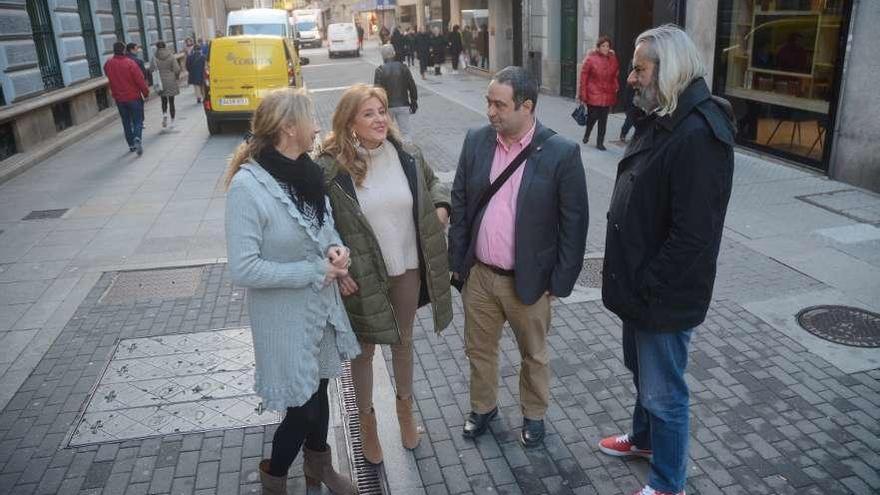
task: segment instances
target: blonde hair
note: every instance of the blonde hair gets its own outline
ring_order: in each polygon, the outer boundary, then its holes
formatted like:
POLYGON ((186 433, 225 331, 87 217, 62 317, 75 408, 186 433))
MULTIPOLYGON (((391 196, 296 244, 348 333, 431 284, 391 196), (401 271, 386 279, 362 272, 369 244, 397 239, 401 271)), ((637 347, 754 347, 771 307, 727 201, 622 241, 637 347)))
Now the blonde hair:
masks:
POLYGON ((253 159, 266 149, 277 144, 282 126, 286 124, 295 126, 305 132, 308 124, 314 120, 314 104, 304 88, 280 88, 266 94, 258 106, 251 120, 250 127, 250 137, 236 148, 227 168, 224 179, 227 188, 243 164, 253 159))
POLYGON ((645 42, 645 55, 655 63, 655 76, 658 86, 659 110, 655 113, 659 116, 670 115, 676 110, 679 96, 694 80, 705 76, 706 70, 698 50, 689 35, 675 25, 667 24, 643 32, 636 38, 635 46, 645 42))
MULTIPOLYGON (((358 152, 359 143, 352 129, 354 121, 362 104, 372 98, 377 98, 385 109, 388 110, 388 100, 385 90, 379 87, 362 84, 357 84, 344 91, 335 109, 332 120, 332 130, 323 141, 322 152, 330 155, 339 162, 343 169, 351 175, 356 185, 361 186, 366 175, 368 164, 358 152)), ((390 114, 386 114, 388 121, 388 139, 396 142, 400 141, 398 130, 390 114)))

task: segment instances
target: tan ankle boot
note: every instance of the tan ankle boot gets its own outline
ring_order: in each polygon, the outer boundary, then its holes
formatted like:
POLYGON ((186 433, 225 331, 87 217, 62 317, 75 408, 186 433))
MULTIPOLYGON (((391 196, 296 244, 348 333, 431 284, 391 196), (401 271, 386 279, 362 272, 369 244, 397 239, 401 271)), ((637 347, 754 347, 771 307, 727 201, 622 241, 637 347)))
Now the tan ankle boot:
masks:
POLYGON ((333 468, 331 450, 328 445, 325 450, 320 452, 310 450, 304 447, 303 467, 307 485, 319 487, 322 482, 334 495, 355 495, 356 491, 350 479, 336 472, 333 468))
POLYGON ((420 434, 415 420, 412 413, 412 405, 413 401, 412 396, 406 399, 397 398, 396 403, 396 407, 403 447, 409 450, 413 450, 418 447, 420 440, 420 434))
POLYGON ((287 476, 274 476, 269 473, 269 467, 270 461, 267 459, 262 459, 259 465, 260 478, 262 486, 262 495, 287 495, 287 476))
POLYGON ((364 459, 373 464, 379 464, 383 462, 383 455, 381 446, 379 441, 377 423, 374 409, 371 408, 368 412, 359 412, 360 429, 364 459))

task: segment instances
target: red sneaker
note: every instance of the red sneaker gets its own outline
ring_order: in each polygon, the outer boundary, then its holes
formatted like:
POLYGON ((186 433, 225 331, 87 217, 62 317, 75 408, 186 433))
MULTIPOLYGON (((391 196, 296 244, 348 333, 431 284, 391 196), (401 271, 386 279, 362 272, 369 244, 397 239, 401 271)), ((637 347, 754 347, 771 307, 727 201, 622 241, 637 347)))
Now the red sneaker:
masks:
POLYGON ((630 440, 628 434, 623 435, 607 437, 601 440, 599 444, 600 450, 604 453, 613 456, 621 457, 632 456, 636 456, 650 459, 652 455, 652 451, 648 449, 641 449, 635 446, 630 440))
POLYGON ((657 491, 648 486, 646 486, 631 495, 686 495, 684 490, 678 493, 657 491))

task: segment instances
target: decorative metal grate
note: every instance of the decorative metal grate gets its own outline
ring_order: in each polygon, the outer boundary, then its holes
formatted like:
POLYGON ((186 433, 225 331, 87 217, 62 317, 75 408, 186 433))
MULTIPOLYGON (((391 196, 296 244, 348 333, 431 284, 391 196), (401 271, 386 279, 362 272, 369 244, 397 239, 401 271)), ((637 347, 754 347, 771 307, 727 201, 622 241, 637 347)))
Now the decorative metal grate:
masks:
POLYGON ((52 105, 51 110, 52 110, 55 127, 57 132, 60 132, 73 126, 73 119, 71 109, 71 105, 69 101, 65 101, 52 105))
POLYGON ((812 334, 827 341, 853 347, 868 348, 880 348, 880 314, 854 307, 835 305, 820 305, 806 308, 797 314, 797 320, 800 326, 812 334))
POLYGON ((126 271, 117 273, 99 301, 99 304, 122 304, 141 300, 158 299, 167 299, 189 297, 194 297, 200 285, 204 267, 192 267, 169 269, 126 271))
POLYGON ((103 87, 96 90, 95 94, 97 106, 99 111, 106 109, 110 107, 110 101, 107 88, 103 87))
POLYGON ((384 493, 383 484, 380 478, 380 468, 371 464, 364 459, 360 431, 360 427, 354 387, 351 372, 350 363, 346 362, 342 366, 342 375, 337 380, 337 387, 340 397, 340 402, 344 409, 342 414, 344 426, 343 428, 348 449, 349 464, 352 468, 354 481, 359 495, 380 495, 384 493))
POLYGON ((137 20, 138 18, 138 24, 139 34, 141 41, 140 43, 143 48, 143 57, 145 62, 149 62, 149 51, 147 41, 145 26, 145 22, 142 4, 140 1, 135 1, 137 20))
MULTIPOLYGON (((122 14, 119 2, 119 0, 111 0, 111 5, 112 13, 114 21, 114 30, 117 40, 125 42, 125 37, 124 26, 122 18, 122 14)), ((141 2, 135 2, 139 4, 141 2)))
MULTIPOLYGON (((161 14, 159 4, 159 0, 152 0, 153 4, 157 30, 159 38, 161 39, 163 38, 163 34, 161 18, 161 14)), ((146 45, 144 45, 145 49, 146 51, 146 45)))
POLYGON ((21 220, 31 220, 54 219, 60 218, 69 210, 67 209, 52 209, 48 210, 40 210, 32 211, 21 220))
POLYGON ((169 12, 169 18, 171 30, 173 47, 172 52, 176 52, 178 48, 177 45, 176 32, 174 18, 174 13, 172 0, 167 0, 169 12))
POLYGON ((40 70, 45 89, 50 90, 64 87, 64 83, 48 6, 47 2, 43 0, 27 0, 26 7, 31 25, 33 39, 37 53, 40 70))
POLYGON ((12 122, 6 122, 0 125, 0 161, 4 160, 17 153, 18 152, 13 129, 12 122))
POLYGON ((100 61, 100 57, 97 46, 96 37, 90 4, 89 0, 78 0, 78 8, 82 31, 82 35, 84 40, 90 75, 93 78, 102 76, 100 61))

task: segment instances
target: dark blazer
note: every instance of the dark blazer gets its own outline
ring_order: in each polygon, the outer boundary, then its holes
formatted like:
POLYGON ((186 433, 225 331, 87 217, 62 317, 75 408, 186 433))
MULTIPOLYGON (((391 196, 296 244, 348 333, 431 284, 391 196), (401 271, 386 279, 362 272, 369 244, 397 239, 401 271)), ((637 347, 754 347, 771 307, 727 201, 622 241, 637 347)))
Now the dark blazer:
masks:
MULTIPOLYGON (((534 304, 547 290, 554 296, 564 297, 570 294, 582 268, 588 225, 588 207, 585 174, 578 144, 557 134, 543 142, 523 165, 524 171, 518 195, 515 224, 515 285, 517 295, 524 304, 534 304)), ((452 190, 452 219, 449 234, 450 269, 466 280, 470 269, 475 263, 475 244, 484 211, 474 214, 482 191, 489 186, 489 175, 497 143, 495 130, 489 126, 468 131, 461 152, 452 190)), ((536 126, 534 137, 540 136, 544 128, 539 122, 536 126)))
POLYGON ((734 162, 734 132, 733 115, 726 101, 712 97, 704 80, 698 78, 681 94, 674 114, 636 122, 636 137, 630 142, 620 163, 608 214, 602 290, 604 305, 621 318, 649 331, 678 331, 692 328, 703 322, 711 299, 726 210, 731 191, 734 162))

